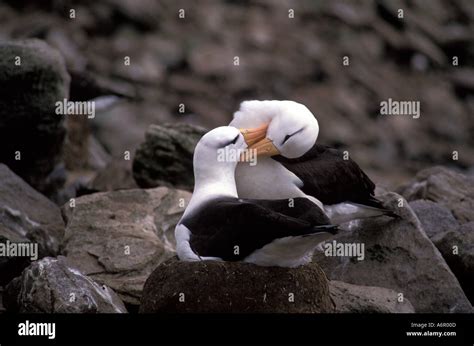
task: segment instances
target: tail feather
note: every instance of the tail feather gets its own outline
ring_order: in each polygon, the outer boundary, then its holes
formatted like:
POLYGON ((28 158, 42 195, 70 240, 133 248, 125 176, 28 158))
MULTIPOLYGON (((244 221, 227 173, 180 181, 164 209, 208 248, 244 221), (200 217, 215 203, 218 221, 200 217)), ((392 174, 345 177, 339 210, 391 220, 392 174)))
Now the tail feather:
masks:
POLYGON ((355 202, 349 202, 333 205, 325 206, 325 212, 330 220, 331 224, 339 225, 356 219, 362 219, 372 217, 384 216, 384 215, 396 218, 401 218, 395 212, 386 208, 380 203, 379 206, 369 205, 365 203, 355 202))
POLYGON ((401 219, 401 216, 397 214, 393 211, 391 210, 385 209, 384 215, 392 217, 397 219, 401 219))
POLYGON ((358 202, 356 201, 355 203, 372 207, 379 209, 386 209, 381 201, 374 196, 370 196, 370 197, 366 199, 363 201, 358 202))
POLYGON ((392 210, 388 209, 384 206, 380 200, 373 196, 371 196, 371 197, 362 203, 356 203, 358 204, 378 209, 384 215, 396 218, 402 218, 392 210))
POLYGON ((333 225, 327 224, 329 225, 322 225, 313 227, 313 230, 316 232, 325 232, 333 234, 337 234, 339 230, 339 228, 337 225, 333 225))

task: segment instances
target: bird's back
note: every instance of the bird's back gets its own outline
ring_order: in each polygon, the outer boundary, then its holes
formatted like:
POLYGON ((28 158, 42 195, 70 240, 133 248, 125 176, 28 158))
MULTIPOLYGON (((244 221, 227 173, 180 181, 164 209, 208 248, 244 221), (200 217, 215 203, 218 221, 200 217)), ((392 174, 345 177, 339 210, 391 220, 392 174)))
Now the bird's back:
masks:
POLYGON ((294 159, 290 159, 280 156, 272 157, 279 162, 289 170, 295 173, 303 182, 301 189, 304 193, 315 197, 324 204, 330 205, 349 201, 369 205, 374 204, 373 207, 380 207, 380 204, 374 201, 374 195, 375 185, 370 179, 362 170, 355 161, 349 158, 344 159, 344 153, 338 150, 324 145, 317 144, 301 157, 294 159))
POLYGON ((207 202, 180 222, 191 231, 190 244, 194 252, 200 256, 206 256, 219 257, 228 261, 242 260, 251 253, 276 239, 290 235, 299 235, 314 232, 314 226, 329 225, 329 219, 317 206, 305 198, 300 198, 281 200, 248 200, 233 198, 222 198, 207 202))

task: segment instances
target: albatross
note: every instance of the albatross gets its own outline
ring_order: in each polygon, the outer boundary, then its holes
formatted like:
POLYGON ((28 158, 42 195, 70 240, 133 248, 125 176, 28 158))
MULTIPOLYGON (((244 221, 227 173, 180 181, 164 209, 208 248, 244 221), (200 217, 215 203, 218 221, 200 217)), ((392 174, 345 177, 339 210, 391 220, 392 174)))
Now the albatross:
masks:
POLYGON ((374 195, 375 185, 354 160, 349 158, 345 159, 343 153, 336 149, 316 143, 319 132, 318 121, 305 105, 291 101, 266 100, 266 101, 243 101, 229 125, 240 129, 250 149, 257 150, 258 163, 253 166, 239 164, 236 169, 236 183, 239 196, 246 198, 278 199, 300 197, 307 198, 324 210, 333 224, 341 224, 355 219, 382 215, 397 216, 391 211, 386 209, 374 195))
POLYGON ((235 181, 235 171, 240 155, 247 147, 243 136, 237 128, 225 126, 216 128, 203 136, 196 146, 193 159, 195 181, 194 190, 190 201, 175 230, 177 256, 183 261, 217 260, 222 261, 242 261, 264 266, 296 267, 310 262, 314 251, 317 246, 337 232, 337 226, 331 225, 329 219, 319 207, 306 198, 264 200, 260 199, 244 199, 238 197, 235 181), (232 151, 239 153, 224 160, 221 153, 232 151))

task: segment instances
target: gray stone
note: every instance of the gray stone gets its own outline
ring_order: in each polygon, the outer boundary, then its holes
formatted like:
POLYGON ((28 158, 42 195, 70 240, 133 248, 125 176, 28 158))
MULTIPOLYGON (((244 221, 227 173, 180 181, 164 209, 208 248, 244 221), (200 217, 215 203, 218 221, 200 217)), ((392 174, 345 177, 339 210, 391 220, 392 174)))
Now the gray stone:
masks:
POLYGON ((454 230, 449 230, 435 235, 432 240, 441 253, 451 269, 456 276, 470 301, 474 305, 474 222, 469 222, 454 230))
POLYGON ((398 188, 397 191, 401 194, 409 201, 420 199, 430 200, 440 204, 451 210, 453 214, 460 223, 464 223, 474 221, 474 177, 461 174, 444 167, 438 166, 420 171, 413 180, 398 188))
POLYGON ((193 167, 193 156, 194 148, 199 140, 206 132, 204 128, 178 123, 179 124, 151 125, 146 132, 145 139, 136 152, 133 164, 133 174, 137 184, 141 187, 171 186, 188 190, 192 190, 194 184, 193 167))
POLYGON ((91 169, 97 171, 105 168, 112 160, 111 156, 107 152, 97 139, 93 136, 89 136, 88 140, 89 144, 88 151, 88 164, 91 169))
POLYGON ((109 153, 114 157, 119 157, 123 158, 127 150, 132 156, 139 146, 143 141, 145 132, 152 123, 161 123, 176 120, 170 116, 169 111, 160 104, 156 102, 141 102, 139 101, 133 102, 126 99, 122 99, 112 106, 99 111, 94 119, 90 119, 94 131, 94 135, 109 153))
POLYGON ((415 201, 408 203, 417 216, 421 223, 423 229, 430 239, 439 233, 443 233, 449 230, 457 229, 459 226, 459 222, 454 217, 449 209, 441 205, 428 200, 415 200, 415 201))
POLYGON ((417 215, 425 232, 440 252, 452 271, 459 281, 464 291, 471 302, 474 302, 474 222, 470 222, 460 226, 458 221, 454 217, 448 208, 436 203, 426 200, 417 200, 410 203, 410 206, 417 215), (458 251, 456 255, 452 252, 458 251))
POLYGON ((57 182, 52 180, 50 175, 56 165, 60 162, 62 146, 65 135, 65 129, 62 116, 55 113, 55 103, 68 97, 70 78, 67 72, 63 58, 58 52, 40 40, 27 40, 23 41, 0 42, 0 120, 0 161, 7 164, 10 168, 34 187, 47 195, 61 184, 61 179, 57 182), (17 57, 21 58, 21 65, 15 65, 17 57), (14 159, 18 151, 21 156, 21 160, 14 159))
POLYGON ((68 264, 65 258, 61 256, 57 258, 47 257, 35 262, 23 271, 22 275, 14 280, 7 286, 4 298, 5 305, 8 312, 31 313, 123 313, 127 312, 120 298, 109 288, 98 284, 68 264))
POLYGON ((90 188, 93 190, 102 191, 109 191, 125 189, 133 189, 138 187, 132 175, 131 162, 121 159, 113 159, 107 166, 100 170, 93 180, 90 184, 90 188))
POLYGON ((270 267, 262 267, 247 263, 239 262, 221 262, 215 261, 183 262, 174 258, 163 263, 151 274, 146 283, 141 301, 140 313, 283 313, 323 313, 334 312, 334 306, 330 298, 327 278, 319 266, 315 264, 294 268, 270 267))
POLYGON ((183 191, 161 187, 147 190, 124 190, 87 195, 76 199, 74 207, 67 203, 63 208, 63 214, 67 223, 63 246, 63 252, 71 263, 82 272, 101 284, 105 284, 117 292, 127 304, 138 305, 144 283, 153 270, 163 261, 174 255, 175 250, 174 227, 179 220, 190 197, 190 193, 183 191))
POLYGON ((75 116, 73 117, 68 117, 65 123, 67 130, 67 135, 64 143, 63 160, 67 169, 72 171, 75 170, 83 170, 89 167, 89 158, 90 136, 89 119, 86 117, 81 117, 75 116))
MULTIPOLYGON (((59 251, 59 247, 64 234, 64 222, 61 216, 60 209, 53 203, 30 186, 23 180, 12 172, 7 166, 0 164, 0 242, 4 243, 8 242, 32 242, 38 244, 38 254, 40 258, 46 256, 55 256, 59 251)), ((2 257, 0 260, 0 283, 6 283, 15 276, 20 274, 22 269, 29 264, 29 259, 22 257, 2 257)))
MULTIPOLYGON (((472 312, 472 307, 460 286, 458 281, 449 268, 439 252, 427 237, 414 213, 405 200, 395 193, 389 193, 385 195, 379 196, 389 209, 394 210, 400 215, 400 219, 381 217, 354 221, 347 232, 342 232, 333 239, 337 242, 344 243, 359 243, 365 246, 365 258, 360 261, 353 257, 327 257, 323 251, 316 252, 313 261, 319 264, 331 280, 337 280, 357 285, 384 287, 403 294, 411 303, 417 312, 472 312), (403 202, 404 207, 398 207, 399 202, 403 202)), ((322 250, 326 250, 330 241, 323 245, 322 250)))
POLYGON ((403 302, 399 302, 397 292, 390 289, 379 287, 362 286, 354 285, 339 281, 329 281, 330 293, 336 307, 336 312, 341 313, 414 313, 415 311, 411 303, 405 298, 403 302))

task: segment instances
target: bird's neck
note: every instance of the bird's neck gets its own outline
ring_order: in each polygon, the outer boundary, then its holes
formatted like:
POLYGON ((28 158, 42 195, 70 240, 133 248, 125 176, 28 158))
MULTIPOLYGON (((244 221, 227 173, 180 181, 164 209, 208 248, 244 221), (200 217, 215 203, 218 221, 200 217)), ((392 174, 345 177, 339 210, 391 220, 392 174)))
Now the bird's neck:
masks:
POLYGON ((192 195, 204 195, 208 197, 222 196, 231 197, 237 197, 237 192, 234 175, 231 177, 226 176, 218 177, 220 178, 215 180, 209 179, 204 179, 200 181, 196 181, 194 190, 192 195))
POLYGON ((196 209, 204 203, 214 199, 222 198, 223 197, 238 198, 237 190, 236 186, 234 173, 230 174, 222 174, 218 176, 212 176, 200 175, 195 176, 195 185, 191 199, 186 209, 184 217, 189 212, 196 209))

